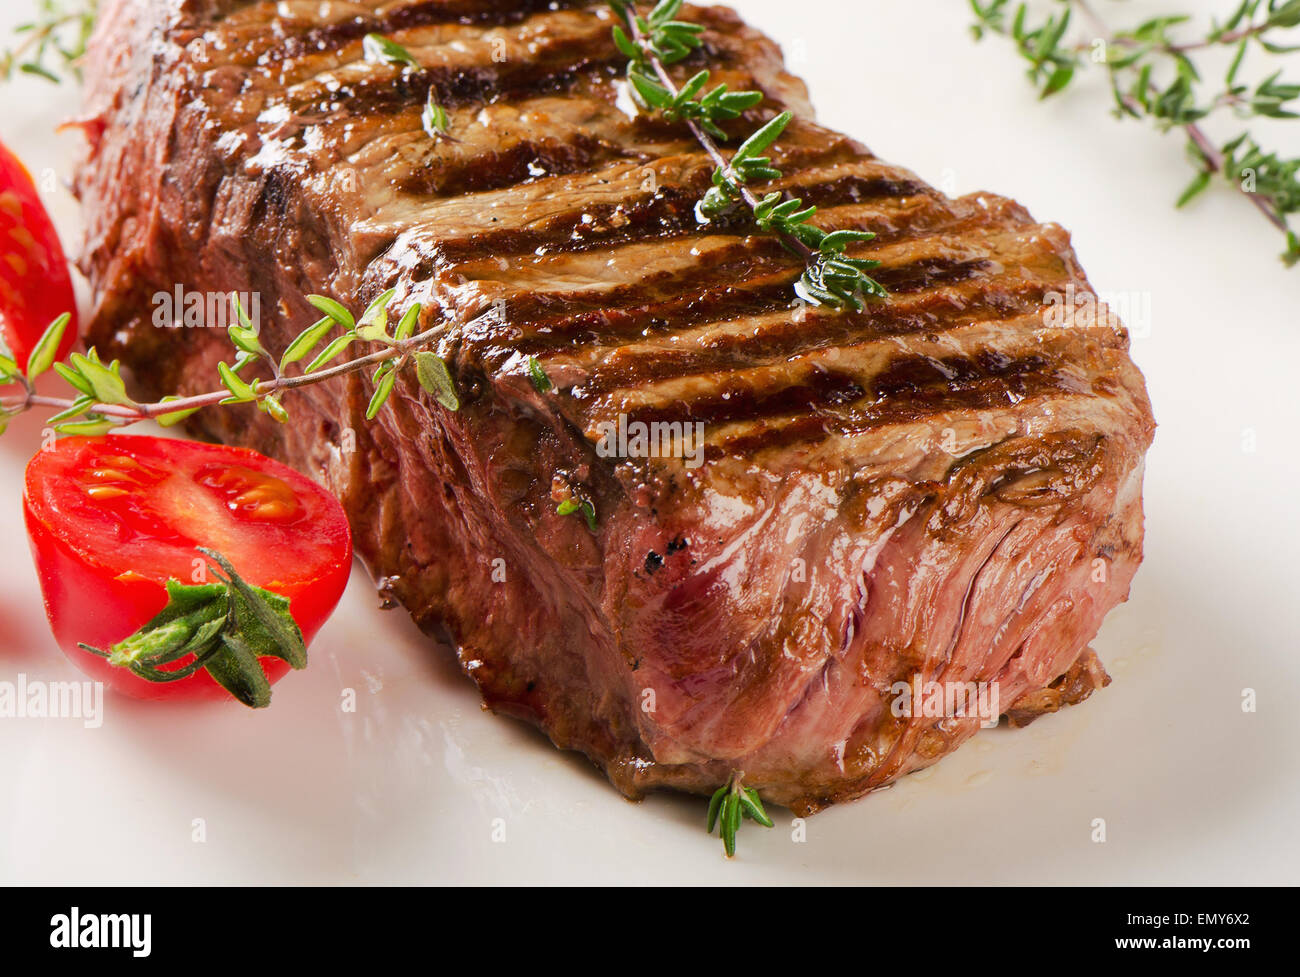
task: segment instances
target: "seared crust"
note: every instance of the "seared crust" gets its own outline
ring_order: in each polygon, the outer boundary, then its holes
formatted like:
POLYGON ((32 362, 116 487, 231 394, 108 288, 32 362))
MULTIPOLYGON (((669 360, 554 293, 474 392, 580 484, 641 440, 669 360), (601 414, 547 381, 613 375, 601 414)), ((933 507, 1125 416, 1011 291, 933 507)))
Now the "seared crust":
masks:
POLYGON ((88 64, 90 154, 78 182, 89 220, 83 264, 96 289, 90 341, 128 361, 153 391, 209 389, 225 341, 210 331, 155 329, 149 296, 173 289, 259 291, 267 342, 284 344, 313 317, 303 295, 325 291, 356 307, 394 286, 394 308, 424 302, 423 326, 449 323, 439 351, 453 365, 465 406, 450 415, 405 381, 380 419, 366 424, 367 380, 309 393, 286 429, 233 412, 202 414, 200 430, 280 455, 331 484, 348 506, 361 556, 424 627, 448 638, 492 707, 539 723, 558 745, 584 750, 629 795, 660 785, 707 791, 738 768, 770 798, 804 812, 870 790, 955 748, 978 723, 890 716, 887 690, 912 676, 1001 683, 1003 702, 1024 702, 1079 660, 1106 611, 1123 597, 1141 555, 1140 462, 1154 431, 1149 405, 1122 326, 1099 305, 1061 227, 1038 223, 1014 201, 984 193, 953 200, 814 121, 802 84, 784 71, 777 47, 722 7, 688 7, 683 16, 706 25, 705 48, 681 73, 709 64, 716 80, 764 91, 767 100, 733 128, 739 135, 787 106, 798 115, 774 154, 785 176, 773 186, 818 205, 821 226, 873 230, 879 237, 853 253, 878 259, 890 297, 856 313, 791 307, 800 264, 773 239, 732 220, 701 227, 693 213, 712 167, 680 127, 624 113, 606 6, 583 3, 116 0, 107 9, 88 64), (603 458, 596 450, 603 427, 620 421, 705 424, 704 465, 673 458, 603 458), (365 62, 360 39, 371 30, 389 35, 421 61, 419 71, 365 62), (451 115, 453 139, 432 141, 420 129, 420 111, 430 87, 451 115), (556 484, 595 503, 599 531, 555 513, 556 484), (539 395, 526 373, 534 356, 557 388, 539 395))

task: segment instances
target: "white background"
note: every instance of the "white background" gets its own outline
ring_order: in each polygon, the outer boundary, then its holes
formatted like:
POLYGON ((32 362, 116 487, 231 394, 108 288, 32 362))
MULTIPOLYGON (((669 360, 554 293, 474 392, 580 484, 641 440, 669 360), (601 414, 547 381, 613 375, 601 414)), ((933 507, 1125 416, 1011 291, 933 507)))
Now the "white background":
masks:
MULTIPOLYGON (((530 728, 481 712, 475 688, 397 612, 382 613, 362 572, 312 651, 313 667, 277 685, 274 707, 256 715, 233 704, 199 709, 141 704, 110 695, 102 729, 86 730, 77 721, 0 719, 0 880, 231 880, 236 881, 467 880, 1002 882, 1300 881, 1297 687, 1297 461, 1300 268, 1288 271, 1275 259, 1281 240, 1239 195, 1217 190, 1181 214, 1170 206, 1188 177, 1180 138, 1108 117, 1104 80, 1087 73, 1080 91, 1040 104, 1004 40, 971 41, 965 2, 946 1, 739 0, 741 11, 783 43, 825 120, 950 191, 994 190, 1018 197, 1038 217, 1067 225, 1095 287, 1150 295, 1151 333, 1133 344, 1161 424, 1147 466, 1147 557, 1128 603, 1110 615, 1096 645, 1116 681, 1086 704, 1021 731, 989 730, 949 759, 890 790, 811 818, 805 843, 794 844, 785 810, 771 832, 747 826, 732 864, 703 830, 700 800, 660 795, 636 806, 621 800, 582 759, 559 753, 530 728), (342 688, 358 689, 357 714, 339 710, 342 688), (1258 713, 1242 713, 1242 689, 1258 691, 1258 713), (1091 842, 1093 818, 1106 819, 1107 843, 1091 842), (495 818, 505 819, 505 843, 490 840, 495 818), (196 818, 204 819, 207 841, 191 841, 196 818)), ((48 636, 20 519, 20 470, 38 443, 35 424, 21 423, 0 444, 0 680, 77 678, 48 636)), ((75 109, 75 92, 26 79, 0 91, 0 138, 31 165, 67 174, 78 136, 50 131, 75 109)), ((63 190, 47 196, 68 243, 77 240, 77 206, 63 190)), ((1172 8, 1169 3, 1098 4, 1114 20, 1172 8)), ((25 12, 26 0, 4 0, 2 33, 25 12)), ((1276 141, 1297 152, 1300 140, 1278 125, 1276 141)))

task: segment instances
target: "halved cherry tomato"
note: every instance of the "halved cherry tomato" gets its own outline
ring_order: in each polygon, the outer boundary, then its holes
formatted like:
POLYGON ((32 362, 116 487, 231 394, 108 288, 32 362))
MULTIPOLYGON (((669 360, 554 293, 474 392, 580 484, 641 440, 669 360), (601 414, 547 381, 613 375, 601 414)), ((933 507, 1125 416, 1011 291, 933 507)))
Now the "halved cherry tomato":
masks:
MULTIPOLYGON (((57 642, 74 663, 96 679, 139 699, 229 697, 204 669, 183 680, 155 684, 78 647, 81 642, 105 650, 138 631, 167 605, 166 582, 172 578, 186 585, 216 582, 202 577, 208 565, 196 548, 200 546, 222 553, 249 584, 284 596, 306 642, 310 642, 337 604, 347 584, 352 560, 351 534, 342 506, 329 492, 293 469, 247 449, 141 436, 113 435, 95 438, 68 438, 37 454, 27 466, 24 497, 26 523, 47 612, 57 642)), ((264 656, 259 660, 273 683, 290 669, 286 662, 264 656)))
POLYGON ((21 162, 0 143, 0 333, 20 368, 25 370, 30 353, 51 322, 66 312, 72 316, 56 356, 60 361, 67 356, 78 335, 76 304, 68 263, 53 224, 41 201, 33 180, 21 162))

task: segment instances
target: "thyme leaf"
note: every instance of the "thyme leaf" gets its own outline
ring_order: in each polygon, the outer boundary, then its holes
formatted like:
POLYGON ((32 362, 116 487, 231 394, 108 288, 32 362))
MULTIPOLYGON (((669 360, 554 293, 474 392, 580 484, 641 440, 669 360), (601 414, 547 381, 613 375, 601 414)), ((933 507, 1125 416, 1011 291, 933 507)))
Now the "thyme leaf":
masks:
POLYGON ((449 138, 450 128, 450 122, 447 112, 436 99, 437 90, 431 87, 422 114, 422 126, 425 132, 431 139, 449 138))
POLYGON ((79 647, 152 683, 175 682, 203 670, 242 703, 254 709, 269 706, 272 692, 260 658, 279 658, 298 671, 307 666, 307 653, 301 632, 289 611, 289 601, 281 595, 249 585, 221 553, 201 547, 197 549, 213 563, 211 571, 219 583, 187 586, 174 579, 167 581, 168 605, 139 631, 104 650, 83 644, 79 647))
POLYGON ((828 233, 811 223, 818 209, 774 191, 760 199, 747 184, 779 178, 782 174, 763 153, 774 144, 794 117, 785 111, 767 121, 743 142, 729 160, 717 145, 729 138, 723 126, 764 101, 761 91, 730 92, 724 83, 705 93, 711 72, 702 69, 679 87, 666 69, 702 47, 702 26, 677 19, 683 0, 662 0, 643 18, 631 0, 608 0, 619 21, 612 31, 614 44, 628 59, 626 74, 630 94, 641 110, 660 113, 671 122, 684 122, 716 165, 711 188, 697 204, 696 214, 704 224, 730 215, 742 207, 750 209, 752 221, 760 230, 778 235, 788 250, 804 260, 805 270, 794 289, 801 300, 832 308, 863 308, 867 301, 886 297, 887 291, 866 273, 880 264, 875 260, 846 258, 843 247, 875 238, 871 232, 855 230, 837 251, 822 248, 828 233))
POLYGON ((565 516, 579 513, 584 519, 590 532, 595 532, 597 527, 596 512, 593 504, 588 501, 570 498, 558 503, 556 511, 558 515, 565 516))
POLYGON ((15 72, 42 78, 55 84, 62 83, 61 73, 69 74, 80 81, 80 71, 77 64, 84 53, 97 16, 98 0, 38 0, 34 19, 17 26, 15 45, 0 52, 0 81, 9 81, 15 72))
POLYGON ((530 356, 527 361, 527 368, 531 382, 538 393, 546 393, 551 391, 554 385, 536 357, 530 356))
POLYGON ((1264 148, 1248 130, 1221 144, 1208 135, 1207 121, 1220 118, 1286 120, 1300 118, 1300 83, 1285 81, 1280 68, 1252 86, 1240 78, 1251 51, 1274 55, 1300 50, 1300 46, 1281 43, 1281 31, 1300 25, 1300 0, 1236 0, 1226 20, 1213 22, 1207 32, 1191 33, 1192 17, 1176 14, 1149 18, 1129 28, 1112 28, 1098 16, 1089 0, 1055 0, 1047 16, 1035 15, 1036 5, 1000 0, 969 0, 975 20, 971 30, 977 41, 991 34, 1008 38, 1027 65, 1027 75, 1044 100, 1064 91, 1088 68, 1106 73, 1115 116, 1149 122, 1162 132, 1181 130, 1193 174, 1174 202, 1183 208, 1218 181, 1244 195, 1265 219, 1283 234, 1286 246, 1281 259, 1289 266, 1300 262, 1300 243, 1289 219, 1300 210, 1300 157, 1290 158, 1264 148), (1233 51, 1222 80, 1214 83, 1196 55, 1214 49, 1233 51), (1071 40, 1071 29, 1083 23, 1084 30, 1071 40))
POLYGON ((424 351, 416 354, 417 378, 423 388, 434 396, 438 403, 449 410, 455 411, 459 409, 460 404, 449 368, 443 359, 432 352, 424 351))
POLYGON ((400 64, 407 67, 420 68, 419 62, 414 58, 406 48, 388 38, 376 33, 369 33, 363 37, 363 52, 366 60, 376 63, 400 64))
POLYGON ((709 835, 717 829, 723 842, 727 858, 734 857, 736 849, 736 835, 742 821, 748 819, 768 828, 773 827, 773 822, 767 814, 757 790, 743 786, 743 773, 737 771, 711 797, 707 813, 706 825, 709 835))

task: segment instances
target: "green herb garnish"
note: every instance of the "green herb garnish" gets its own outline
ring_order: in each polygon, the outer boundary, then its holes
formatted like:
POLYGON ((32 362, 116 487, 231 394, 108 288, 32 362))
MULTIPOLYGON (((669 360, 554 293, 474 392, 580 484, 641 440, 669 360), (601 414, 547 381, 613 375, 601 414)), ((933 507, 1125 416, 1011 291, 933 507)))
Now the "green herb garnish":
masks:
POLYGON ((363 37, 363 50, 366 60, 376 63, 398 64, 419 69, 421 64, 403 46, 382 35, 370 32, 363 37))
POLYGON ((203 670, 240 702, 252 708, 264 708, 271 703, 271 686, 259 658, 267 657, 281 659, 300 671, 307 666, 307 650, 300 630, 289 611, 289 601, 282 596, 247 584, 227 559, 215 551, 199 547, 200 551, 221 569, 209 568, 219 583, 190 586, 173 579, 167 582, 168 604, 156 617, 134 634, 104 651, 82 643, 80 647, 152 683, 176 682, 203 670))
POLYGON ((450 122, 447 112, 436 100, 436 90, 431 88, 428 95, 425 106, 422 112, 422 126, 426 134, 436 140, 440 138, 448 137, 450 130, 450 122))
POLYGON ((62 82, 59 72, 66 72, 79 79, 81 74, 76 64, 85 52, 87 42, 92 32, 98 4, 97 0, 38 0, 36 19, 19 25, 15 30, 17 40, 14 46, 0 53, 0 80, 9 80, 15 71, 43 78, 55 84, 62 82))
POLYGON ((743 774, 735 772, 726 785, 721 787, 713 794, 709 804, 707 816, 707 831, 711 834, 717 829, 723 841, 727 858, 734 857, 736 849, 736 833, 743 819, 748 819, 768 828, 773 827, 773 823, 765 811, 758 792, 752 788, 744 787, 742 781, 743 774))
POLYGON ((1276 55, 1300 50, 1300 46, 1283 44, 1284 30, 1300 25, 1300 0, 1240 0, 1225 21, 1213 21, 1208 31, 1187 36, 1192 16, 1179 14, 1150 18, 1130 29, 1112 30, 1084 0, 1056 0, 1057 11, 1040 20, 1032 16, 1030 3, 1012 4, 1009 0, 969 0, 977 22, 971 28, 977 40, 991 33, 1009 38, 1028 65, 1027 74, 1045 99, 1064 90, 1090 65, 1106 72, 1117 118, 1145 119, 1163 132, 1178 129, 1186 139, 1186 157, 1196 173, 1177 198, 1176 206, 1183 207, 1208 189, 1217 177, 1240 193, 1286 238, 1283 260, 1290 266, 1300 261, 1300 240, 1287 219, 1300 210, 1300 158, 1289 158, 1263 148, 1248 130, 1219 145, 1202 124, 1211 117, 1290 119, 1299 117, 1300 84, 1283 81, 1278 70, 1253 85, 1242 82, 1241 71, 1251 50, 1276 55), (1231 51, 1231 60, 1221 81, 1210 86, 1196 56, 1215 49, 1231 51), (1075 11, 1087 25, 1076 40, 1069 37, 1075 11))
POLYGON ((235 298, 236 323, 227 330, 236 354, 233 362, 218 363, 219 391, 183 397, 168 395, 153 403, 138 403, 128 396, 118 360, 105 365, 93 347, 85 354, 73 353, 66 363, 51 362, 71 317, 65 314, 52 322, 34 349, 25 373, 6 352, 0 351, 0 387, 20 386, 19 395, 0 398, 0 434, 12 416, 39 407, 55 409, 49 423, 59 435, 95 435, 148 419, 166 426, 179 424, 199 410, 216 405, 252 404, 278 422, 286 422, 290 416, 280 397, 286 392, 371 368, 374 391, 367 408, 367 418, 376 417, 390 397, 401 372, 414 363, 417 380, 445 408, 458 411, 460 402, 448 364, 426 349, 450 328, 446 322, 416 334, 422 308, 418 302, 408 307, 390 334, 389 306, 396 293, 392 288, 376 297, 358 317, 334 299, 316 294, 307 299, 324 316, 297 336, 278 358, 265 348, 259 330, 235 298), (50 368, 72 388, 72 396, 37 395, 34 381, 50 368), (330 365, 357 343, 379 348, 353 360, 330 365), (260 363, 270 379, 247 379, 244 372, 260 363), (287 376, 286 369, 316 354, 299 375, 287 376))
POLYGON ((723 84, 702 95, 711 75, 703 69, 678 88, 666 66, 682 61, 701 46, 702 26, 677 20, 683 0, 662 0, 644 18, 630 0, 608 0, 621 23, 613 28, 614 43, 629 60, 626 71, 630 94, 643 110, 661 112, 668 120, 684 122, 716 165, 712 187, 696 207, 703 221, 717 220, 745 206, 758 229, 778 235, 787 249, 804 260, 805 270, 794 290, 804 301, 833 308, 863 308, 869 299, 886 297, 886 290, 866 273, 881 264, 876 260, 848 258, 844 252, 849 244, 870 241, 876 236, 868 231, 825 232, 810 223, 817 209, 775 191, 759 199, 747 183, 779 178, 781 173, 763 153, 776 142, 793 117, 788 111, 773 118, 747 139, 729 160, 717 145, 728 137, 721 125, 763 102, 761 91, 729 92, 723 84))
POLYGON ((530 356, 527 361, 527 368, 531 382, 538 393, 547 393, 551 391, 554 385, 537 359, 530 356))
POLYGON ((568 499, 559 503, 556 510, 559 515, 564 516, 575 514, 580 514, 584 519, 589 530, 594 533, 597 527, 596 513, 593 503, 583 500, 568 499))

